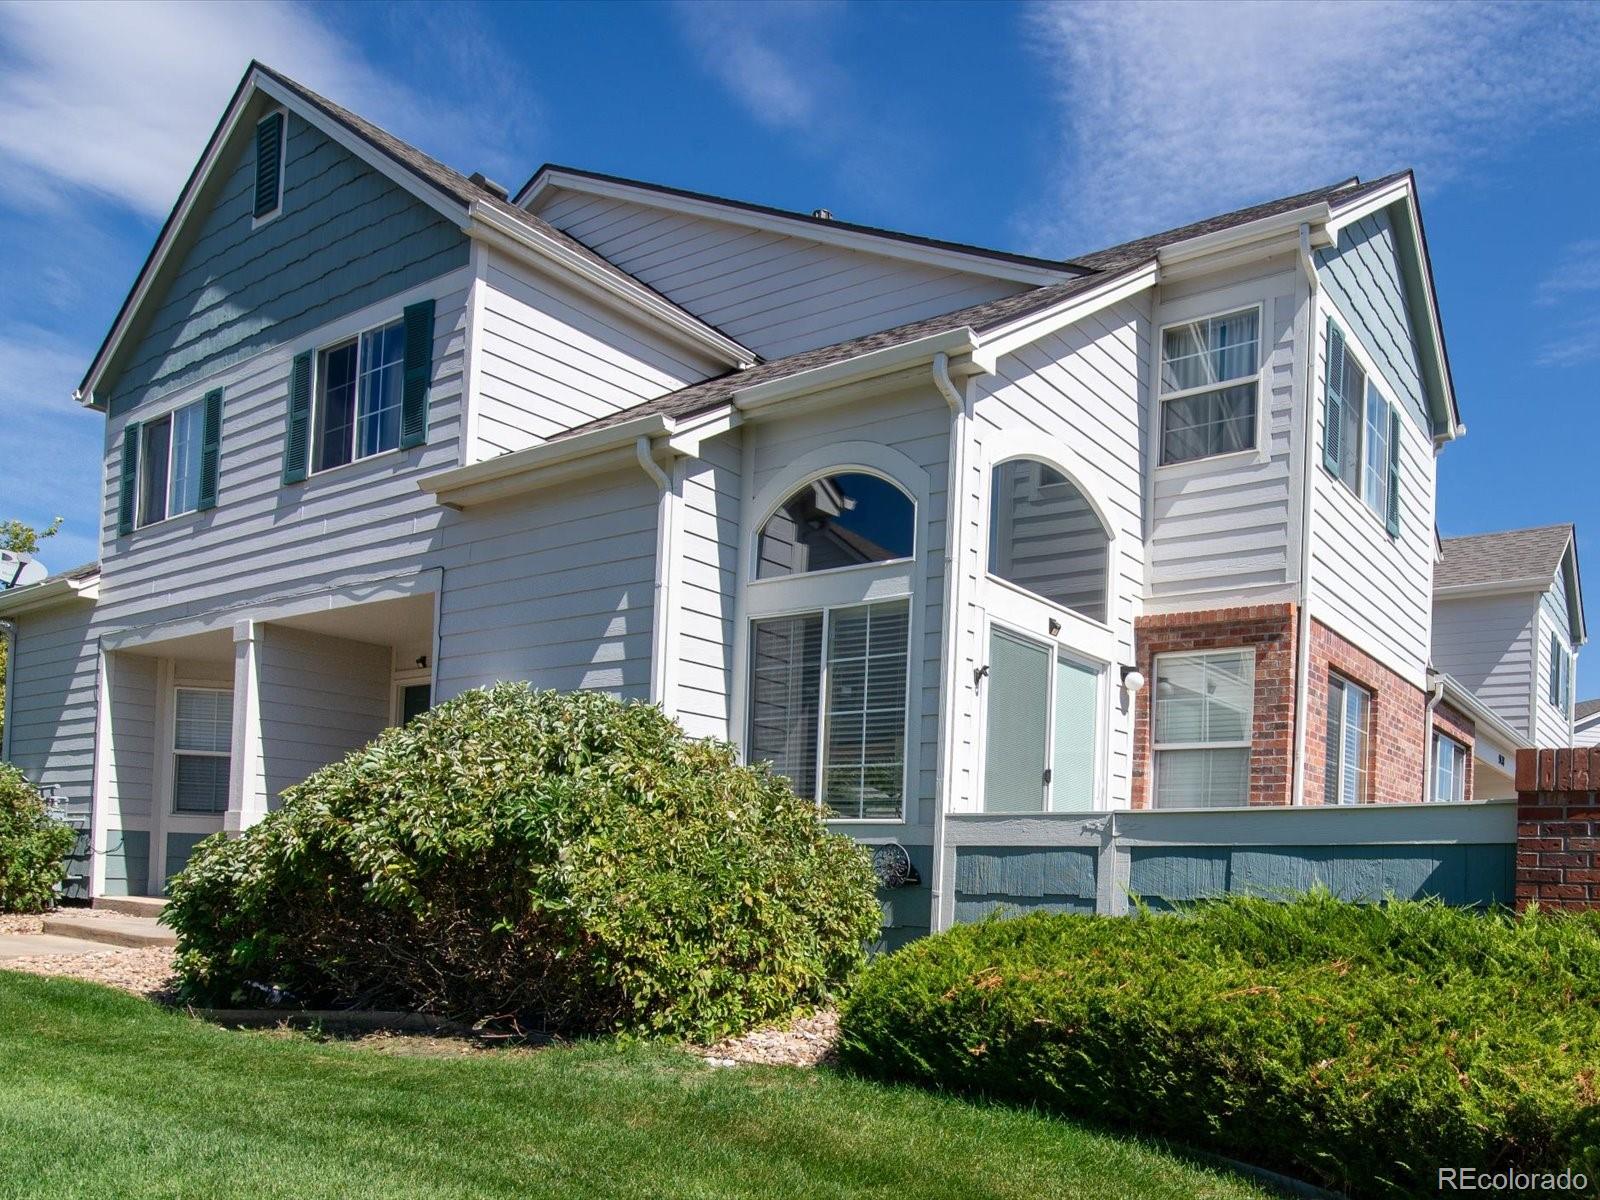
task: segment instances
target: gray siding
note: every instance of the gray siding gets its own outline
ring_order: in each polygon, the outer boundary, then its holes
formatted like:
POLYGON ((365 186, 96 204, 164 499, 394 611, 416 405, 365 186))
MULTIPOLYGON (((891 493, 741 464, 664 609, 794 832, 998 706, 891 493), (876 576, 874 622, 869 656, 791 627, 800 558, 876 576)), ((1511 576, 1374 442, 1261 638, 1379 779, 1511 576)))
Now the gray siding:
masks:
POLYGON ((1342 313, 1356 326, 1348 331, 1375 357, 1389 382, 1401 391, 1403 407, 1410 412, 1418 430, 1431 431, 1428 395, 1422 375, 1420 355, 1409 317, 1410 307, 1397 250, 1395 232, 1387 211, 1379 211, 1341 230, 1337 247, 1316 252, 1321 283, 1342 313))
POLYGON ((676 680, 673 702, 680 720, 691 734, 732 740, 735 732, 729 728, 733 689, 734 613, 740 522, 741 482, 741 429, 703 444, 702 457, 679 466, 678 488, 675 596, 678 610, 675 634, 676 680))
POLYGON ((113 826, 108 829, 104 886, 100 894, 108 896, 149 896, 150 838, 148 831, 126 830, 113 826))
POLYGON ((733 222, 675 213, 665 208, 555 188, 541 203, 539 214, 713 326, 766 357, 776 358, 1022 291, 1025 285, 966 272, 927 266, 751 228, 733 222))
POLYGON ((205 199, 211 205, 181 253, 170 260, 156 303, 135 343, 123 352, 114 377, 101 386, 113 416, 187 385, 243 359, 295 339, 335 319, 466 264, 467 239, 455 225, 292 113, 287 122, 282 215, 253 228, 254 121, 244 121, 221 161, 229 164, 205 199))
POLYGON ((97 680, 97 647, 91 632, 93 606, 82 600, 15 618, 15 652, 7 670, 11 709, 6 735, 10 761, 34 783, 53 790, 64 798, 70 815, 85 820, 89 817, 93 784, 97 680))
MULTIPOLYGON (((1151 333, 1148 367, 1152 381, 1159 374, 1159 326, 1259 304, 1262 311, 1259 401, 1263 417, 1258 429, 1265 455, 1241 454, 1166 466, 1152 465, 1147 595, 1152 609, 1225 606, 1230 600, 1246 603, 1280 593, 1298 577, 1299 498, 1292 484, 1295 462, 1293 441, 1303 392, 1300 348, 1305 345, 1304 284, 1292 270, 1278 270, 1251 280, 1217 279, 1164 290, 1151 333)), ((1151 408, 1151 438, 1158 464, 1160 409, 1151 408)))
POLYGON ((1096 908, 1097 884, 1097 850, 1092 847, 984 847, 962 847, 955 856, 954 915, 958 923, 981 919, 992 914, 1013 915, 1039 911, 1059 913, 1093 913, 1096 908))
POLYGON ((110 744, 106 760, 105 809, 108 820, 146 827, 153 816, 155 755, 157 751, 158 664, 155 658, 122 654, 112 656, 107 667, 110 695, 110 744))
POLYGON ((272 808, 278 807, 281 792, 376 737, 389 723, 393 662, 391 648, 269 624, 260 631, 259 678, 261 746, 259 787, 272 808))
POLYGON ((1439 599, 1433 605, 1432 651, 1434 664, 1456 678, 1510 726, 1525 735, 1528 731, 1532 683, 1534 676, 1534 610, 1529 596, 1439 599))
POLYGON ((649 698, 657 498, 655 487, 638 468, 584 481, 583 487, 552 489, 453 515, 443 534, 438 561, 445 567, 440 605, 440 649, 435 675, 436 700, 500 680, 525 680, 540 688, 601 690, 632 699, 649 698))
POLYGON ((537 444, 566 429, 611 414, 703 378, 720 369, 705 359, 675 348, 655 334, 496 253, 489 252, 481 281, 480 322, 474 332, 477 369, 476 414, 477 444, 470 457, 480 459, 537 444))

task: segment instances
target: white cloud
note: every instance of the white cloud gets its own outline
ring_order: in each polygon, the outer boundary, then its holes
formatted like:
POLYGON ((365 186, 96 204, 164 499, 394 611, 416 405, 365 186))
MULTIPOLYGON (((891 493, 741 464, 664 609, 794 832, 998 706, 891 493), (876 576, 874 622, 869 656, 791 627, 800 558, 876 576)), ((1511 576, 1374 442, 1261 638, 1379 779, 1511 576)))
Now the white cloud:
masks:
POLYGON ((680 26, 704 68, 724 85, 759 121, 774 129, 806 129, 816 125, 838 72, 829 62, 825 43, 834 9, 827 5, 803 3, 775 4, 744 3, 733 0, 686 1, 677 5, 680 26))
POLYGON ((1600 360, 1600 312, 1579 319, 1566 325, 1559 335, 1544 344, 1535 358, 1536 365, 1556 368, 1573 367, 1589 362, 1600 360))
POLYGON ((1060 120, 1058 178, 1045 206, 1024 216, 1028 236, 1040 250, 1055 253, 1080 251, 1355 174, 1367 177, 1414 165, 1428 188, 1450 182, 1504 140, 1600 106, 1593 65, 1600 57, 1600 5, 1391 2, 1217 3, 1093 2, 1042 5, 1031 13, 1037 48, 1053 77, 1060 120))
POLYGON ((1561 251, 1559 264, 1538 285, 1535 295, 1537 303, 1548 306, 1556 304, 1586 292, 1600 292, 1600 238, 1580 240, 1566 247, 1561 251))
MULTIPOLYGON (((456 8, 450 35, 425 38, 429 45, 471 49, 471 63, 449 58, 454 70, 442 72, 433 63, 428 88, 403 87, 371 65, 353 43, 311 9, 292 0, 263 0, 259 3, 9 3, 0 8, 0 43, 4 52, 0 89, 0 170, 7 202, 34 207, 57 198, 63 187, 87 189, 116 200, 147 216, 165 216, 251 57, 275 67, 354 110, 452 158, 463 153, 487 155, 500 169, 506 113, 519 112, 524 137, 532 103, 503 104, 509 71, 467 8, 456 8)), ((363 6, 363 15, 384 11, 363 6)), ((423 10, 416 19, 434 20, 423 10)))

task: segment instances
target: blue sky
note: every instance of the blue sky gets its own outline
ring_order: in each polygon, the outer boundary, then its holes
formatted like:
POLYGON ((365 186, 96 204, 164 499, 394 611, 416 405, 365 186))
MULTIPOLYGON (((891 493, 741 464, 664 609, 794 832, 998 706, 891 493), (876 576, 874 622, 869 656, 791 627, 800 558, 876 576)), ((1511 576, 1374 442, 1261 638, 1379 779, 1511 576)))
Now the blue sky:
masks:
MULTIPOLYGON (((1600 595, 1600 386, 1600 4, 942 4, 322 5, 279 2, 243 6, 2 4, 0 16, 0 516, 68 522, 44 557, 57 568, 94 558, 100 419, 74 407, 69 397, 247 61, 254 56, 295 76, 464 170, 482 169, 515 190, 541 161, 557 161, 910 231, 1047 255, 1066 255, 1353 174, 1369 177, 1406 165, 1417 168, 1444 322, 1468 437, 1443 452, 1439 520, 1446 535, 1575 520, 1595 595, 1600 595)), ((1580 694, 1600 696, 1600 650, 1582 655, 1580 694)))

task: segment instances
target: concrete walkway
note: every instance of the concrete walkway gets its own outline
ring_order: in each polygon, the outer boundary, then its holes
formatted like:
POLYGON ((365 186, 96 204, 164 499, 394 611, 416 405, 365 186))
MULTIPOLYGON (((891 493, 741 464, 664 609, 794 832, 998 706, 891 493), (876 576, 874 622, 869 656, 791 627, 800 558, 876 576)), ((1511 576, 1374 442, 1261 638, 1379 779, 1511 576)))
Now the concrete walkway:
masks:
POLYGON ((108 949, 106 945, 78 938, 42 933, 0 933, 0 965, 11 959, 38 957, 76 956, 108 949))

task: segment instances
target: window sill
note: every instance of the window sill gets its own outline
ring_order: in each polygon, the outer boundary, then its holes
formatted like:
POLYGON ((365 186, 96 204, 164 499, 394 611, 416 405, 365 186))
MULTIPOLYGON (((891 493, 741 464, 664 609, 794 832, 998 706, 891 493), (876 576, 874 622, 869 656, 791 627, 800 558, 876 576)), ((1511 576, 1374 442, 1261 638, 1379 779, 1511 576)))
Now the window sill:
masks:
POLYGON ((885 825, 904 826, 908 823, 904 815, 897 817, 874 817, 858 818, 824 817, 824 824, 831 826, 835 825, 856 826, 881 826, 885 825))
POLYGON ((159 530, 175 526, 181 522, 192 522, 208 512, 215 511, 214 507, 210 509, 196 509, 166 517, 150 523, 139 525, 127 534, 119 535, 119 540, 125 540, 135 538, 148 531, 159 530))
POLYGON ((425 447, 425 442, 424 446, 412 447, 397 447, 381 451, 330 467, 308 471, 303 483, 308 483, 313 480, 335 475, 348 470, 393 456, 400 455, 411 449, 421 449, 425 447))
POLYGON ((1199 474, 1219 464, 1234 465, 1248 461, 1263 464, 1271 461, 1271 455, 1254 447, 1245 449, 1167 463, 1159 463, 1155 468, 1157 475, 1178 475, 1199 474))
POLYGON ((1400 536, 1389 534, 1386 517, 1379 514, 1340 477, 1329 474, 1324 466, 1321 471, 1344 501, 1360 511, 1366 519, 1374 523, 1382 537, 1394 544, 1398 544, 1400 536))

